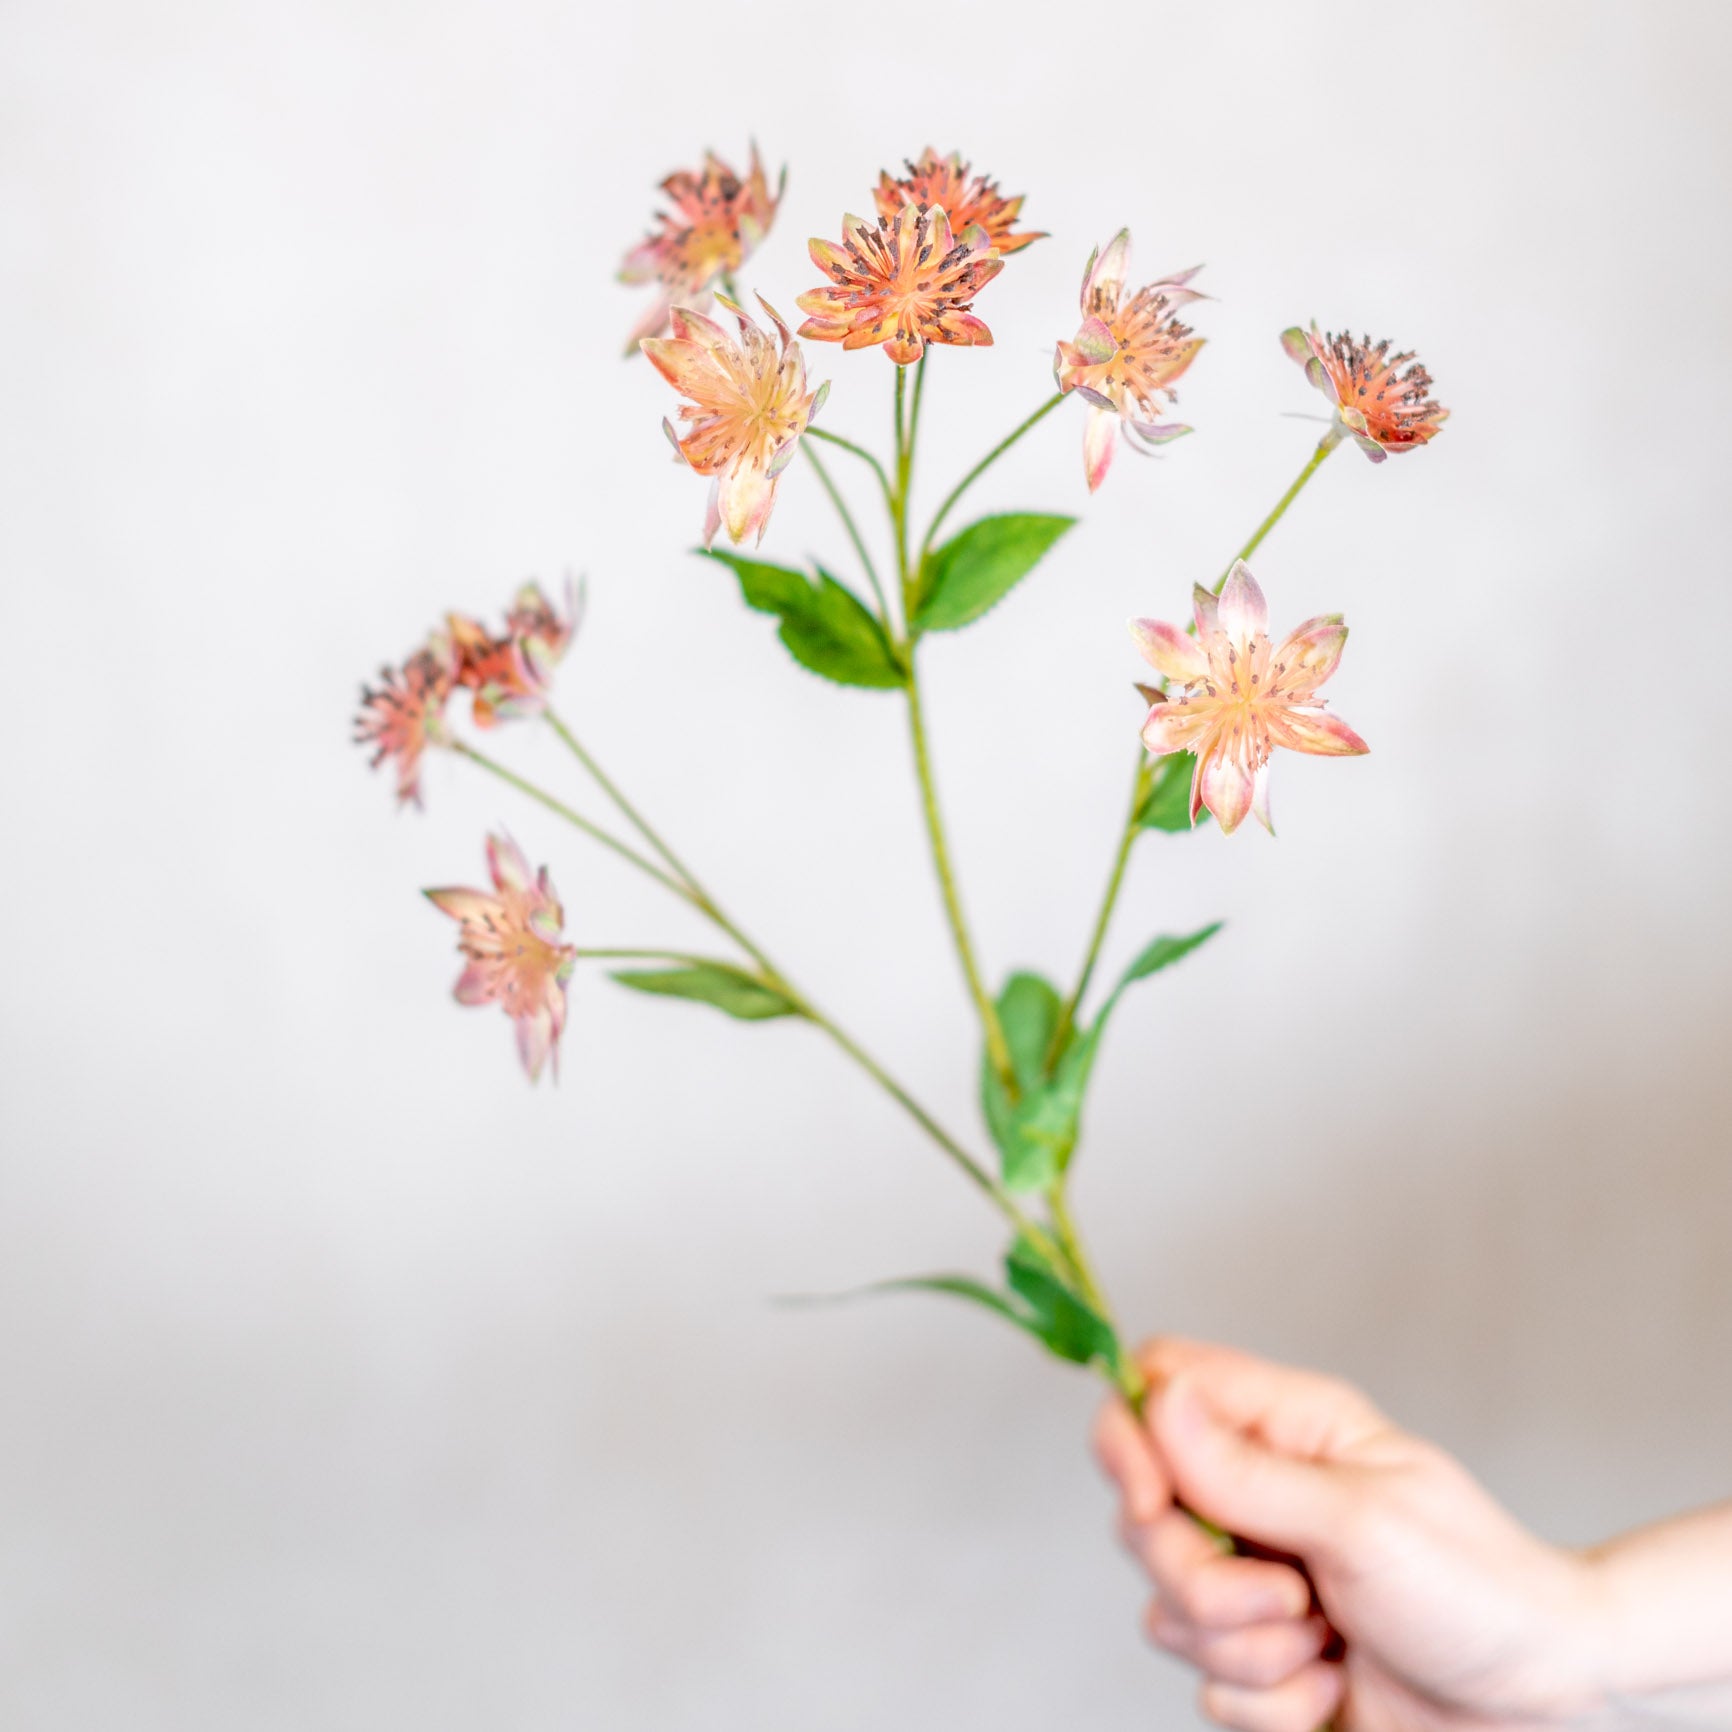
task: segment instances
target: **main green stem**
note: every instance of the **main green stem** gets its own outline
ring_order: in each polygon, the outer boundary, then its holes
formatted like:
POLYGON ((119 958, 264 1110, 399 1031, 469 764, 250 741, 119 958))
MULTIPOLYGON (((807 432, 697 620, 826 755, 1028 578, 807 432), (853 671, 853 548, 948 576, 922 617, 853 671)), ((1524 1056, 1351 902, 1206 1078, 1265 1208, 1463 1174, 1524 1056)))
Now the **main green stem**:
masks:
POLYGON ((968 988, 981 1024, 989 1063, 1013 1103, 1021 1093, 995 1004, 984 983, 966 921, 936 789, 926 728, 912 625, 917 605, 917 574, 909 558, 908 504, 925 362, 923 357, 917 377, 912 411, 907 411, 906 368, 897 366, 894 399, 895 461, 896 482, 891 506, 904 618, 910 622, 910 636, 903 647, 910 732, 924 816, 947 919, 968 988))

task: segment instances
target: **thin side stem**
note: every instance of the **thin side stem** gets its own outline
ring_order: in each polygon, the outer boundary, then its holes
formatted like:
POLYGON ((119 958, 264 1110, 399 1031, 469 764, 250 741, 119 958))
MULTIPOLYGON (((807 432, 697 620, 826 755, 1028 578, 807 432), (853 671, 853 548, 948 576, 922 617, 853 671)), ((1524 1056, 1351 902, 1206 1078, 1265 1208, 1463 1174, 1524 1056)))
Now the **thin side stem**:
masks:
POLYGON ((1241 560, 1248 560, 1279 521, 1324 461, 1340 441, 1340 434, 1333 427, 1319 443, 1311 458, 1257 529, 1235 556, 1213 586, 1215 593, 1219 594, 1234 564, 1241 560))
MULTIPOLYGON (((553 712, 545 716, 586 770, 685 882, 680 882, 540 788, 460 741, 453 748, 620 854, 699 911, 728 936, 761 968, 767 981, 783 993, 804 1018, 823 1031, 852 1060, 896 1101, 950 1159, 1057 1271, 1064 1267, 1062 1254, 1044 1229, 1031 1220, 981 1163, 956 1141, 857 1041, 811 1002, 725 913, 553 712)), ((581 952, 587 956, 650 957, 695 962, 703 959, 672 951, 595 951, 581 952)))
POLYGON ((613 835, 548 793, 463 741, 453 741, 451 749, 488 771, 553 812, 654 879, 690 904, 699 905, 698 895, 686 884, 677 880, 613 835))
POLYGON ((1045 402, 985 455, 958 483, 941 504, 926 533, 921 546, 921 564, 935 540, 939 529, 950 512, 968 489, 986 470, 1064 400, 1064 393, 1057 393, 1045 402))
POLYGON ((1138 818, 1152 781, 1151 760, 1144 754, 1139 756, 1130 800, 1116 856, 1076 985, 1062 1007, 1046 1057, 1046 1066, 1049 1071, 1061 1055, 1074 1027, 1079 1007, 1088 990, 1122 886, 1129 859, 1140 829, 1138 818))
POLYGON ((815 439, 847 452, 867 464, 876 476, 887 505, 892 497, 892 487, 888 476, 880 460, 870 451, 861 445, 821 428, 808 425, 801 439, 815 439))
POLYGON ((695 966, 703 965, 713 960, 696 954, 661 948, 625 948, 611 947, 601 948, 579 947, 574 951, 578 960, 660 960, 695 966))
POLYGON ((803 441, 801 447, 817 473, 823 487, 838 515, 860 561, 878 606, 880 618, 887 632, 894 635, 894 628, 886 597, 874 565, 852 513, 825 465, 811 446, 803 441))
MULTIPOLYGON (((1135 819, 1146 793, 1151 770, 1150 760, 1139 751, 1138 769, 1132 801, 1103 903, 1099 912, 1080 981, 1064 1007, 1049 1056, 1051 1063, 1074 1021, 1111 922, 1124 879, 1129 854, 1141 829, 1135 819)), ((1218 595, 1234 563, 1248 558, 1257 550, 1341 439, 1333 428, 1322 438, 1310 459, 1213 586, 1218 595)))

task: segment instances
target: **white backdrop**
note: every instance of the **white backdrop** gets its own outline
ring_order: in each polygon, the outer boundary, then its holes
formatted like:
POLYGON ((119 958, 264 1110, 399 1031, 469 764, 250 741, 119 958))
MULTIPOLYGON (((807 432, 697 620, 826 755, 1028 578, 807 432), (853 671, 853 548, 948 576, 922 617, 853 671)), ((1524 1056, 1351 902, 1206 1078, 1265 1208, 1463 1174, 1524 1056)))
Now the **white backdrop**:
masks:
MULTIPOLYGON (((792 170, 785 210, 747 277, 786 309, 815 278, 803 251, 905 153, 960 145, 1051 230, 981 300, 999 346, 932 366, 927 497, 1040 400, 1088 248, 1128 222, 1146 275, 1207 260, 1206 348, 1182 395, 1198 434, 1084 499, 1078 408, 1052 416, 976 499, 1086 512, 1085 522, 998 614, 926 656, 940 777, 988 966, 1074 969, 1115 834, 1136 724, 1124 616, 1173 612, 1254 525, 1306 455, 1318 407, 1275 335, 1310 315, 1419 347, 1455 416, 1431 450, 1378 469, 1341 453, 1256 562, 1279 622, 1345 608, 1355 635, 1331 693, 1374 755, 1277 766, 1280 836, 1152 838, 1138 854, 1110 956, 1222 915, 1212 949, 1125 1002, 1093 1100, 1079 1199, 1125 1315, 1337 1368, 1455 1448, 1544 1532, 1581 1541, 1732 1485, 1732 1212, 1726 646, 1732 14, 1718 4, 1156 5, 1100 16, 1000 5, 883 12, 315 0, 299 5, 16 0, 0 13, 0 598, 11 722, 0 771, 6 935, 0 1002, 0 1721, 29 1728, 1122 1728, 1190 1723, 1189 1680, 1139 1642, 1140 1596, 1083 1446, 1095 1392, 986 1320, 931 1300, 789 1315, 766 1296, 993 1259, 996 1226, 897 1115, 809 1032, 741 1026, 579 978, 559 1089, 524 1085, 503 1018, 452 1006, 453 932, 415 888, 478 877, 482 830, 502 819, 553 869, 581 941, 634 944, 696 936, 609 860, 450 762, 432 766, 426 815, 399 816, 346 738, 356 685, 451 607, 492 612, 526 575, 590 574, 591 614, 560 686, 571 719, 772 948, 974 1142, 974 1038, 925 863, 898 704, 795 671, 722 574, 691 559, 704 485, 666 461, 662 383, 616 353, 642 302, 611 280, 667 169, 757 138, 792 170)), ((889 421, 884 358, 813 348, 831 429, 880 440, 889 421)), ((842 553, 810 475, 794 470, 765 551, 842 553)), ((499 750, 576 790, 552 743, 520 731, 499 750)))

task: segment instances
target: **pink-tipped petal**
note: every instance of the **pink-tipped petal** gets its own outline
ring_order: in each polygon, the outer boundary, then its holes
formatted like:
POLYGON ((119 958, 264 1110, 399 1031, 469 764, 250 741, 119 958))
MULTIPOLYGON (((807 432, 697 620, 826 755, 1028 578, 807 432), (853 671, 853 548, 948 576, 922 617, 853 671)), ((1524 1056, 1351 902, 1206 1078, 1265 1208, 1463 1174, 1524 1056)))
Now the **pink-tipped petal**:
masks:
POLYGON ((1196 707, 1167 702, 1152 707, 1141 732, 1141 739, 1146 749, 1153 755, 1160 756, 1175 752, 1192 750, 1208 729, 1212 718, 1210 712, 1196 707))
POLYGON ((1204 762, 1201 769, 1201 801, 1214 815, 1224 835, 1233 833, 1250 812, 1253 794, 1253 777, 1239 763, 1225 756, 1215 755, 1204 762))
POLYGON ((486 855, 495 886, 501 891, 528 891, 535 882, 530 866, 519 845, 510 837, 490 833, 486 840, 486 855))
POLYGON ((1128 628, 1139 653, 1166 678, 1185 685, 1202 680, 1208 673, 1207 658, 1196 637, 1168 622, 1146 618, 1134 618, 1128 622, 1128 628))
POLYGON ((1099 489, 1109 470, 1116 445, 1118 418, 1110 410, 1091 405, 1086 422, 1083 449, 1087 485, 1091 493, 1099 489))
POLYGON ((1274 653, 1272 659, 1286 670, 1289 683, 1302 690, 1313 691, 1329 679, 1338 665, 1348 636, 1348 629, 1338 621, 1321 621, 1315 624, 1308 623, 1291 634, 1274 653))
POLYGON ((1082 302, 1084 313, 1093 311, 1104 303, 1115 306, 1122 295, 1128 273, 1131 243, 1131 232, 1127 228, 1121 230, 1092 264, 1085 281, 1082 302))
POLYGON ((1292 359, 1303 366, 1311 360, 1314 352, 1311 340, 1307 332, 1301 326, 1295 326, 1282 331, 1280 341, 1284 351, 1292 359))
POLYGON ((1218 615, 1220 628, 1232 637, 1245 641, 1267 630, 1268 612, 1266 598, 1243 560, 1237 560, 1233 565, 1220 594, 1218 615))
POLYGON ((1193 605, 1194 617, 1199 636, 1208 636, 1220 630, 1219 601, 1213 592, 1198 584, 1193 586, 1193 605))
POLYGON ((1274 742, 1289 749, 1313 755, 1340 756, 1366 754, 1370 748, 1356 732, 1336 715, 1329 711, 1309 712, 1291 710, 1270 718, 1269 726, 1274 742))
POLYGON ((432 904, 442 912, 458 920, 480 919, 497 904, 496 898, 476 890, 458 887, 426 889, 423 893, 432 904))

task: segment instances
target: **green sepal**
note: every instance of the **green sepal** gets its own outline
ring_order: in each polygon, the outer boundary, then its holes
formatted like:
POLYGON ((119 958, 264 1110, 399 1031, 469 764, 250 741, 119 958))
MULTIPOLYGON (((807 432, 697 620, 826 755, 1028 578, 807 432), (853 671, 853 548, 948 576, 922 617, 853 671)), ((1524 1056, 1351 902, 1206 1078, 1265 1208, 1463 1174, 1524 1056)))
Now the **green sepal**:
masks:
POLYGON ((760 1021, 805 1014, 800 1007, 761 975, 719 961, 705 961, 671 968, 614 971, 612 979, 636 991, 706 1003, 741 1021, 760 1021))
POLYGON ((911 624, 913 634, 960 629, 987 613, 1033 568, 1056 541, 1077 521, 1073 517, 1045 514, 1015 513, 983 517, 928 553, 919 572, 911 624))
POLYGON ((906 674, 882 625, 852 591, 819 566, 814 579, 802 571, 714 549, 699 551, 734 570, 747 606, 779 619, 778 635, 797 663, 838 684, 871 689, 895 689, 906 684, 906 674))

